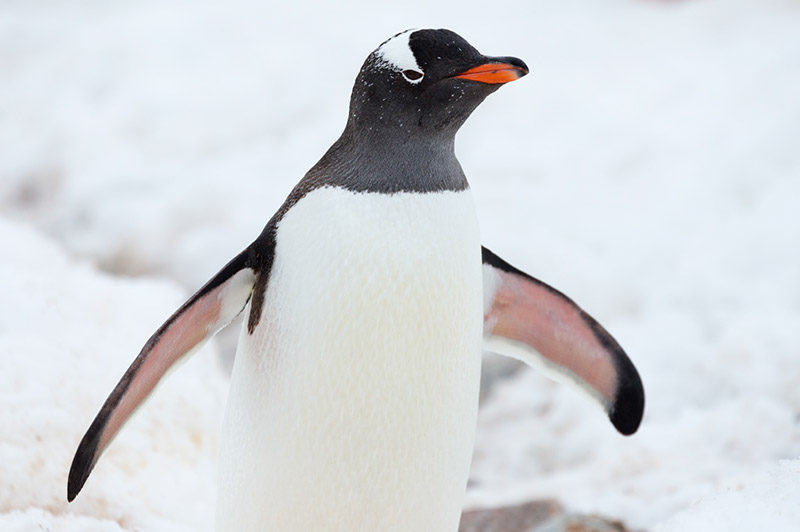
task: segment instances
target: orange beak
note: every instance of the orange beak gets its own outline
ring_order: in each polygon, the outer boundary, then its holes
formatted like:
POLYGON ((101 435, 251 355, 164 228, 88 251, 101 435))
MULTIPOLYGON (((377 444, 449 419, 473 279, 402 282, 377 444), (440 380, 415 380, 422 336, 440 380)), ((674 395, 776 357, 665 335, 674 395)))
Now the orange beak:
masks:
POLYGON ((501 84, 517 80, 528 73, 528 69, 523 67, 505 63, 494 63, 490 62, 470 69, 460 74, 453 76, 454 78, 470 80, 490 84, 501 84))

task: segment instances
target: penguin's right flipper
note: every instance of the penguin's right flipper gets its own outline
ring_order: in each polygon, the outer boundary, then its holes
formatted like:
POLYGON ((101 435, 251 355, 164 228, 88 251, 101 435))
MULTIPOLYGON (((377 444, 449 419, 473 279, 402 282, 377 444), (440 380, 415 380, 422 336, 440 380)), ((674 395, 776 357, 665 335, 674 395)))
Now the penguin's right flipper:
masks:
POLYGON ((178 360, 202 346, 211 336, 228 324, 243 310, 251 296, 257 276, 256 271, 249 265, 252 248, 248 248, 229 263, 170 317, 150 338, 103 405, 81 441, 71 465, 68 480, 68 500, 72 501, 81 490, 101 454, 138 406, 144 401, 167 371, 178 360))
POLYGON ((615 339, 595 320, 564 294, 512 266, 484 247, 482 251, 484 272, 484 346, 489 350, 518 359, 530 365, 549 370, 574 382, 596 399, 603 406, 616 429, 624 435, 633 434, 638 428, 644 412, 644 392, 641 380, 635 367, 615 339))

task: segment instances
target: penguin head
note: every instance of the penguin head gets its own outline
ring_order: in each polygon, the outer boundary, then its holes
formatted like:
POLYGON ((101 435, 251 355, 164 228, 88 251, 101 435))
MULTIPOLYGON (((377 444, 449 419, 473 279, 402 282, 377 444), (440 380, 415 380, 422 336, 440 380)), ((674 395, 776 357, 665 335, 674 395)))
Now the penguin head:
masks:
POLYGON ((403 31, 384 42, 367 58, 356 80, 351 99, 348 126, 368 135, 378 136, 385 132, 397 138, 407 135, 419 137, 434 136, 452 137, 477 106, 504 83, 518 79, 528 73, 528 68, 522 60, 512 57, 491 57, 483 55, 456 33, 445 29, 424 29, 403 31))

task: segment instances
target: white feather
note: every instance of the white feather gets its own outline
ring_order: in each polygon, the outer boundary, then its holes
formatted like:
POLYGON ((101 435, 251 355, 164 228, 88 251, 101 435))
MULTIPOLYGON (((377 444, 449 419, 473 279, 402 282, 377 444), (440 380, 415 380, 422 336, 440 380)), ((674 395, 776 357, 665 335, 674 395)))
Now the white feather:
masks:
POLYGON ((389 67, 398 71, 411 70, 415 70, 423 73, 422 69, 420 68, 410 47, 409 38, 416 29, 410 29, 393 37, 385 42, 376 50, 376 54, 380 61, 389 67))
POLYGON ((482 322, 482 277, 478 228, 471 192, 375 194, 326 187, 309 193, 288 212, 278 226, 276 253, 260 324, 252 337, 243 332, 235 362, 222 451, 220 495, 217 522, 218 530, 361 530, 434 531, 457 530, 466 485, 476 422, 482 322))

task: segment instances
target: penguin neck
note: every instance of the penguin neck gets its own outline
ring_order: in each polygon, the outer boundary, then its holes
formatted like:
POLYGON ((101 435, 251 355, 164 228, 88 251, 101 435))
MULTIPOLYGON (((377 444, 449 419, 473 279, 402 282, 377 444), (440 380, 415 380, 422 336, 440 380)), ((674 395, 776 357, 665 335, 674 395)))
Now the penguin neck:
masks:
POLYGON ((394 193, 401 192, 435 192, 464 190, 469 186, 455 154, 454 143, 454 134, 430 134, 403 127, 387 127, 383 124, 369 128, 349 122, 342 135, 309 174, 324 175, 329 184, 360 192, 394 193))

